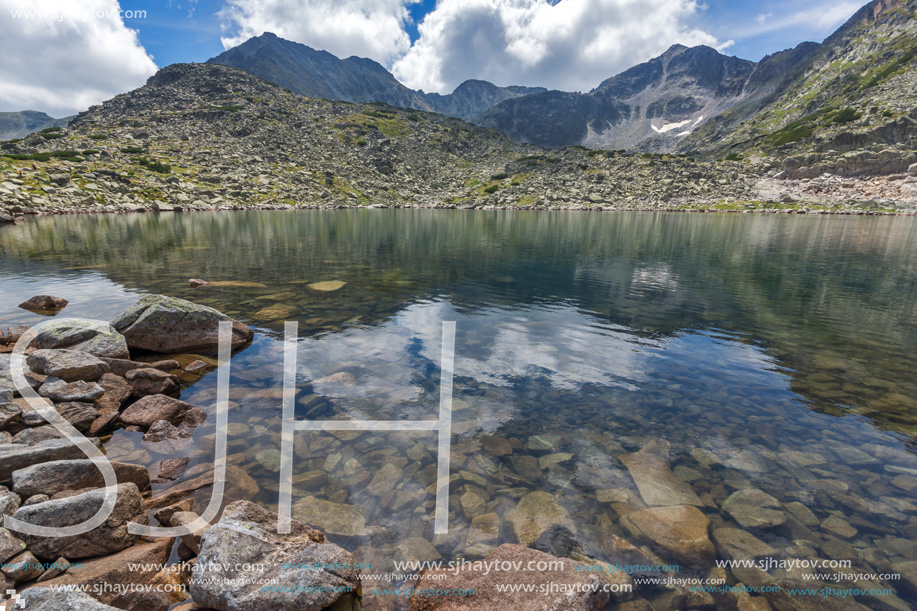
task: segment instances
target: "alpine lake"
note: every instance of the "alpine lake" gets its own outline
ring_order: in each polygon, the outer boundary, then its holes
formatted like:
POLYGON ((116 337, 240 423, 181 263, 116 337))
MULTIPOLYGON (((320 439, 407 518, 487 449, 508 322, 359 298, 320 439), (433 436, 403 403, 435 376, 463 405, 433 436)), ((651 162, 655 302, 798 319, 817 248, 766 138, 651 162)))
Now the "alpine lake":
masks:
MULTIPOLYGON (((436 432, 297 432, 295 443, 293 513, 320 528, 378 573, 391 572, 394 560, 481 559, 501 543, 519 541, 559 555, 611 563, 634 557, 681 567, 678 576, 715 576, 714 562, 697 561, 626 517, 651 507, 687 506, 703 514, 719 559, 734 557, 743 546, 756 558, 850 560, 849 573, 899 573, 900 579, 829 583, 834 588, 891 588, 891 593, 831 599, 830 604, 895 610, 917 604, 917 218, 762 215, 394 210, 179 213, 40 217, 0 229, 0 328, 47 320, 16 306, 32 295, 51 294, 71 301, 59 317, 113 318, 144 294, 161 293, 210 306, 257 329, 255 339, 231 358, 229 458, 234 480, 224 502, 245 498, 278 508, 284 321, 299 321, 296 414, 297 419, 425 420, 439 417, 442 322, 456 321, 449 534, 433 535, 437 444, 436 432), (512 525, 522 512, 549 534, 534 540, 512 525), (622 538, 640 548, 622 552, 622 538), (192 289, 191 277, 210 282, 192 289)), ((142 432, 119 429, 102 440, 109 459, 144 464, 155 474, 162 459, 189 456, 188 481, 212 464, 215 418, 209 417, 183 449, 141 442, 142 432)), ((216 395, 216 355, 177 355, 182 364, 203 357, 212 367, 196 374, 182 372, 182 399, 214 414, 216 395)), ((811 587, 797 570, 777 568, 759 579, 811 587)), ((636 592, 663 610, 669 589, 640 587, 636 592)), ((209 487, 192 493, 200 509, 210 498, 209 487)), ((830 597, 810 599, 803 608, 827 608, 830 597)), ((368 609, 390 608, 391 600, 365 601, 368 609)), ((154 484, 154 491, 182 484, 154 484)))

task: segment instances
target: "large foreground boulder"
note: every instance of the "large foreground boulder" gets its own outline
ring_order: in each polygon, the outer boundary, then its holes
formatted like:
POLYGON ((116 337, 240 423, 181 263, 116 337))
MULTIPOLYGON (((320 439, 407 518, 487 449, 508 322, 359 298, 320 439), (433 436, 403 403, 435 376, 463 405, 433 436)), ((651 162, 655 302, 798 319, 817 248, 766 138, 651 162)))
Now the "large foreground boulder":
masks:
POLYGON ((335 545, 325 542, 323 533, 295 520, 291 520, 291 534, 283 535, 277 533, 277 515, 248 501, 238 501, 227 506, 220 521, 204 533, 191 584, 191 595, 198 605, 222 611, 317 611, 333 605, 335 609, 360 609, 356 598, 360 583, 359 571, 354 568, 355 559, 350 553, 335 545), (262 589, 262 583, 272 583, 269 587, 262 589), (348 606, 349 598, 355 603, 348 606))
POLYGON ((230 321, 232 325, 232 344, 234 348, 245 344, 253 337, 253 330, 247 326, 226 316, 214 309, 184 300, 160 295, 147 295, 111 322, 112 326, 124 335, 130 348, 162 353, 212 351, 218 347, 220 321, 230 321))
POLYGON ((603 590, 604 581, 601 573, 580 572, 575 570, 573 561, 560 559, 551 555, 519 545, 503 544, 485 559, 492 566, 519 566, 518 570, 486 572, 470 563, 467 570, 442 569, 425 571, 416 587, 434 589, 438 592, 431 596, 417 593, 410 598, 410 611, 501 611, 505 610, 596 611, 604 609, 610 598, 610 593, 603 590), (564 591, 541 592, 541 588, 551 584, 562 585, 564 591), (506 584, 520 585, 513 593, 497 589, 506 584), (461 591, 473 592, 473 595, 459 595, 461 591))
MULTIPOLYGON (((17 533, 34 555, 44 560, 53 560, 62 557, 72 560, 104 555, 120 551, 136 543, 138 536, 127 532, 127 523, 140 515, 143 510, 143 501, 137 486, 131 482, 117 485, 117 500, 111 514, 102 525, 87 533, 61 537, 44 537, 17 533)), ((95 515, 104 502, 104 488, 74 496, 21 507, 14 515, 16 519, 32 524, 50 527, 62 527, 80 524, 95 515)))

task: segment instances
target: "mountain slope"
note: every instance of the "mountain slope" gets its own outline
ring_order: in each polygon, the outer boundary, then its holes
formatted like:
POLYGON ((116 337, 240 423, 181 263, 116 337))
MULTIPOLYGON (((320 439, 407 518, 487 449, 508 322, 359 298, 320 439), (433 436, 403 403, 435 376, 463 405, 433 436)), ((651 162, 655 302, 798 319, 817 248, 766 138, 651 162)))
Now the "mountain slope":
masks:
POLYGON ((450 95, 428 94, 407 88, 382 66, 371 59, 352 57, 342 60, 327 52, 315 50, 307 46, 282 39, 271 33, 265 33, 223 53, 207 62, 237 68, 305 96, 352 102, 380 102, 399 107, 429 111, 469 120, 502 101, 545 90, 540 88, 516 87, 500 87, 484 81, 466 81, 450 95))
POLYGON ((734 107, 681 142, 679 150, 702 153, 725 152, 745 155, 796 174, 813 176, 825 172, 847 175, 903 172, 917 160, 917 98, 914 94, 917 89, 917 0, 875 0, 865 6, 823 43, 807 62, 759 108, 734 107))
POLYGON ((51 127, 65 127, 72 117, 56 119, 42 112, 36 111, 23 111, 19 112, 0 112, 0 140, 6 140, 22 137, 34 132, 51 127))
POLYGON ((53 141, 36 134, 18 142, 0 143, 0 212, 82 210, 205 210, 240 207, 267 208, 369 206, 401 207, 623 208, 660 209, 747 201, 754 198, 754 180, 739 174, 739 164, 712 164, 681 157, 600 154, 576 148, 552 152, 516 143, 497 132, 442 115, 375 104, 355 104, 300 96, 241 71, 216 64, 171 65, 150 78, 145 86, 83 112, 53 141))
POLYGON ((674 150, 678 141, 707 119, 733 106, 743 99, 746 82, 755 73, 756 63, 721 54, 711 48, 703 46, 691 48, 675 45, 662 55, 607 80, 587 94, 551 92, 505 101, 486 112, 476 122, 500 130, 516 140, 551 147, 582 145, 594 148, 649 150, 659 152, 674 150))

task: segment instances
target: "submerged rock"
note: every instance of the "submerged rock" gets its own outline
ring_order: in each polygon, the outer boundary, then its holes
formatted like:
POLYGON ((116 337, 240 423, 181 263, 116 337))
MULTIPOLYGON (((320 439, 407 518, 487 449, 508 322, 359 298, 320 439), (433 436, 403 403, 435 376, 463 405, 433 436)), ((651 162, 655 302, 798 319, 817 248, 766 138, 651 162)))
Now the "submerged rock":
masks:
POLYGON ((750 488, 737 491, 728 497, 722 504, 722 508, 741 525, 746 528, 770 528, 785 523, 787 519, 786 514, 780 510, 781 506, 778 500, 772 496, 759 489, 750 488))
POLYGON ((367 534, 365 518, 358 508, 350 505, 328 501, 312 497, 306 497, 292 505, 292 516, 303 523, 311 525, 333 535, 353 537, 367 534))
POLYGON ((359 609, 360 573, 353 566, 356 561, 350 553, 333 544, 326 542, 322 533, 297 520, 291 520, 291 534, 277 534, 277 515, 248 501, 238 501, 226 507, 220 521, 204 533, 190 586, 190 593, 198 605, 222 611, 315 611, 339 604, 341 609, 350 609, 342 599, 352 599, 359 609), (271 580, 272 588, 262 589, 263 580, 271 580))
POLYGON ((672 472, 669 467, 669 442, 656 438, 645 445, 636 453, 620 455, 619 458, 629 471, 645 503, 650 506, 666 506, 687 505, 702 506, 702 503, 689 484, 672 472))
POLYGON ((714 546, 708 536, 709 519, 694 506, 668 506, 645 509, 627 514, 621 518, 621 526, 633 536, 650 542, 659 547, 664 554, 687 566, 699 568, 708 568, 715 558, 714 546))
POLYGON ((112 326, 124 335, 130 348, 166 353, 209 351, 216 349, 218 344, 220 322, 227 321, 232 325, 232 347, 240 347, 253 337, 252 329, 243 324, 228 317, 214 309, 184 300, 160 295, 147 295, 111 322, 112 326))
POLYGON ((419 584, 431 583, 442 593, 414 594, 410 599, 410 611, 479 611, 496 610, 597 611, 604 609, 611 596, 601 588, 604 583, 602 574, 576 571, 572 562, 565 562, 554 556, 519 545, 503 544, 485 559, 491 566, 510 567, 545 567, 544 570, 506 570, 486 572, 473 564, 465 570, 425 570, 419 584), (566 585, 565 592, 542 592, 541 587, 550 583, 566 585), (472 590, 474 596, 457 596, 446 593, 455 590, 472 590), (508 583, 524 586, 513 592, 502 591, 500 587, 508 583))
POLYGON ((528 494, 520 500, 519 504, 508 514, 507 521, 511 526, 518 542, 523 545, 530 546, 547 532, 559 529, 565 529, 572 533, 576 530, 573 522, 567 510, 556 502, 554 495, 541 491, 536 491, 528 494))
POLYGON ((338 290, 348 283, 341 281, 323 281, 321 282, 312 283, 307 285, 311 289, 324 292, 330 292, 338 290))

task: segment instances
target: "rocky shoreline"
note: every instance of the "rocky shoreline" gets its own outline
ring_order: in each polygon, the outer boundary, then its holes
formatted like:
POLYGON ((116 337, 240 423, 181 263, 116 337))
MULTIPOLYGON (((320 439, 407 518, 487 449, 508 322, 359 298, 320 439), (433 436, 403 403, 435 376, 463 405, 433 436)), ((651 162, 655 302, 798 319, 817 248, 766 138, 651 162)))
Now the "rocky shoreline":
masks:
MULTIPOLYGON (((233 349, 244 350, 255 331, 211 308, 163 295, 147 295, 104 326, 61 320, 43 327, 30 342, 26 360, 28 382, 64 420, 100 447, 115 428, 142 436, 142 446, 161 458, 155 472, 126 458, 111 462, 119 483, 113 512, 98 529, 80 535, 40 537, 0 528, 0 591, 16 588, 33 609, 164 611, 176 605, 182 611, 357 610, 490 610, 547 608, 558 611, 599 610, 611 602, 626 610, 722 609, 807 611, 822 608, 823 599, 792 598, 779 588, 759 596, 747 589, 797 583, 794 572, 715 566, 714 559, 753 560, 784 557, 772 544, 775 532, 792 533, 792 553, 811 557, 819 540, 830 557, 857 555, 849 542, 868 522, 838 513, 819 518, 803 502, 780 500, 731 471, 721 490, 704 484, 700 471, 673 463, 669 441, 651 436, 632 452, 602 434, 593 440, 622 463, 630 482, 594 492, 609 529, 580 524, 557 493, 527 488, 523 476, 559 478, 574 455, 560 434, 536 434, 525 439, 485 436, 464 469, 452 474, 454 520, 470 522, 460 533, 434 538, 429 523, 404 540, 393 541, 385 529, 368 526, 359 508, 332 494, 329 501, 313 495, 343 461, 344 485, 365 487, 385 509, 414 504, 426 511, 425 496, 396 486, 410 471, 423 480, 429 455, 423 443, 392 448, 374 476, 324 442, 310 437, 308 450, 294 445, 298 458, 309 457, 312 470, 293 477, 297 488, 312 491, 294 504, 291 534, 277 535, 277 514, 252 502, 260 487, 231 456, 227 470, 226 503, 218 519, 176 539, 131 534, 128 522, 174 527, 201 522, 201 496, 215 484, 212 464, 189 465, 188 453, 210 443, 198 434, 208 419, 208 411, 181 399, 184 391, 217 366, 212 358, 220 322, 231 323, 233 349), (467 570, 423 569, 414 579, 386 582, 378 575, 394 568, 364 565, 367 546, 384 545, 403 561, 437 560, 456 545, 456 537, 466 540, 467 570), (655 574, 665 578, 698 577, 731 587, 719 592, 700 592, 677 583, 655 585, 634 581, 655 574), (433 589, 401 597, 370 594, 377 588, 433 589), (483 571, 480 562, 510 567, 543 566, 544 570, 483 571), (492 500, 495 482, 502 482, 513 501, 501 504, 492 500), (563 584, 567 589, 546 595, 538 589, 547 583, 563 584), (533 590, 500 591, 506 583, 530 585, 533 590), (55 591, 64 586, 86 587, 88 594, 55 591), (501 474, 496 462, 511 458, 512 467, 501 474)), ((18 394, 10 378, 10 353, 28 329, 14 328, 0 334, 0 514, 49 528, 72 525, 91 517, 103 503, 103 477, 92 462, 18 394)), ((887 461, 897 464, 891 485, 909 491, 917 486, 913 461, 876 445, 846 459, 860 465, 887 461)), ((917 593, 917 561, 888 561, 875 555, 866 564, 901 574, 901 592, 917 593)), ((915 527, 916 506, 887 492, 876 510, 915 527)), ((818 492, 869 514, 840 479, 816 480, 818 492)), ((886 609, 906 609, 908 603, 894 595, 839 601, 834 608, 859 611, 876 602, 886 609)), ((67 299, 37 295, 21 306, 50 316, 66 310, 67 299)), ((264 450, 258 444, 241 454, 278 473, 278 450, 264 450)), ((821 464, 817 453, 788 452, 798 464, 821 464)), ((710 465, 721 459, 697 448, 698 464, 710 465)), ((347 372, 330 376, 324 383, 350 384, 347 372)), ((278 399, 273 388, 255 391, 260 399, 278 399)), ((751 458, 739 454, 725 461, 736 468, 751 458)), ((464 441, 453 452, 467 454, 464 441)), ((892 540, 888 555, 899 552, 892 540)))

